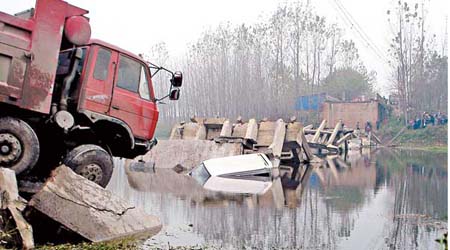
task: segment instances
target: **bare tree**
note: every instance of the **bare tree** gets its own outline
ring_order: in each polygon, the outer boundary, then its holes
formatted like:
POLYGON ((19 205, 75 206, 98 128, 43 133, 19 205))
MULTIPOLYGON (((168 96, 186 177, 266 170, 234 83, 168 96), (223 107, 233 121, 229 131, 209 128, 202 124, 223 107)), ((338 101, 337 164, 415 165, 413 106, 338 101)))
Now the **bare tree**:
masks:
MULTIPOLYGON (((149 53, 149 57, 158 63, 183 70, 185 78, 180 100, 176 103, 161 106, 160 119, 171 121, 185 119, 192 115, 199 116, 252 117, 287 118, 295 114, 294 105, 297 96, 326 91, 322 86, 327 78, 327 84, 334 84, 329 75, 345 66, 359 71, 361 64, 354 42, 342 39, 343 31, 335 24, 326 22, 325 18, 316 14, 307 4, 301 2, 281 5, 268 17, 253 25, 233 25, 229 23, 222 24, 214 29, 206 30, 190 48, 183 58, 170 58, 163 45, 157 46, 149 53)), ((168 85, 158 84, 154 87, 159 96, 166 92, 168 85)))
POLYGON ((443 100, 447 98, 447 83, 446 70, 442 67, 447 65, 447 56, 439 54, 434 48, 434 35, 430 35, 426 33, 426 7, 424 3, 416 3, 412 4, 405 1, 398 1, 395 7, 387 12, 393 36, 391 45, 389 51, 391 58, 390 64, 393 69, 393 74, 396 81, 394 87, 400 98, 400 103, 404 116, 405 123, 408 122, 409 115, 423 111, 439 111, 443 108, 438 100, 443 100))

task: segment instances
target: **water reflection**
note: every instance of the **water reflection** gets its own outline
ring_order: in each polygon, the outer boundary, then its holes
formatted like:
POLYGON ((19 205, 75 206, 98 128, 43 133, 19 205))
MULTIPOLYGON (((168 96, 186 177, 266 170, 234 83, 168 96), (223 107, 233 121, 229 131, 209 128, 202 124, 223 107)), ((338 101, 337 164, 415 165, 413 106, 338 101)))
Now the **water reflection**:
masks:
POLYGON ((272 247, 283 248, 340 249, 435 249, 440 247, 434 240, 447 230, 447 224, 441 221, 447 218, 447 154, 429 154, 417 151, 395 151, 380 150, 364 154, 353 153, 344 158, 335 157, 326 159, 326 163, 320 166, 310 165, 283 167, 274 176, 271 188, 262 195, 214 192, 205 189, 190 177, 168 169, 156 169, 151 172, 131 171, 124 161, 116 160, 116 168, 113 179, 108 188, 136 205, 141 206, 149 213, 159 216, 165 226, 164 231, 148 243, 179 245, 212 244, 231 249, 246 246, 262 249, 272 247))

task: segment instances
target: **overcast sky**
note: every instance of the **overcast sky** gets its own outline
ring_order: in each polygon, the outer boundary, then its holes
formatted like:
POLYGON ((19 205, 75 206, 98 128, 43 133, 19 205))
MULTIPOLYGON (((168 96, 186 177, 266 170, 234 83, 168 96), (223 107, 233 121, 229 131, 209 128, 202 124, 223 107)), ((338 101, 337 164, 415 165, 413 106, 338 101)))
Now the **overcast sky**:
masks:
MULTIPOLYGON (((214 27, 223 22, 242 23, 251 24, 270 14, 280 4, 296 1, 290 0, 201 0, 160 0, 156 1, 132 0, 119 1, 103 0, 67 0, 72 4, 90 10, 89 14, 93 37, 101 39, 117 45, 135 53, 146 52, 154 43, 165 42, 168 46, 169 51, 173 56, 182 55, 187 49, 188 45, 196 40, 204 30, 214 27)), ((385 55, 391 35, 388 27, 386 11, 394 5, 394 0, 339 0, 376 45, 385 55)), ((325 15, 330 22, 336 22, 345 29, 346 37, 355 40, 363 60, 368 69, 377 71, 378 75, 377 89, 386 94, 388 74, 386 63, 373 53, 371 49, 363 42, 338 13, 335 0, 311 0, 311 3, 320 15, 325 15)), ((437 42, 442 43, 445 27, 445 21, 448 14, 448 0, 423 0, 428 7, 428 24, 427 31, 438 35, 437 42)), ((35 0, 0 0, 1 6, 0 10, 9 13, 15 13, 33 7, 35 0)))

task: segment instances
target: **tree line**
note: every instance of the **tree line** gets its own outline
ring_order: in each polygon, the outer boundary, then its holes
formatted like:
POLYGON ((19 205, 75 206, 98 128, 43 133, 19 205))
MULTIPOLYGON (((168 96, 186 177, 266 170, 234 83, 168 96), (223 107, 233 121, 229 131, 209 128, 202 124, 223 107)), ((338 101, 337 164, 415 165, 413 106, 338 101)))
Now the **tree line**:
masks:
POLYGON ((423 112, 447 112, 448 98, 448 68, 447 45, 445 40, 439 49, 436 39, 436 35, 427 32, 427 6, 423 3, 414 3, 403 1, 398 1, 393 9, 387 11, 388 20, 392 34, 391 44, 388 51, 390 58, 389 63, 392 69, 392 81, 393 93, 399 96, 399 101, 405 123, 423 112))
MULTIPOLYGON (((208 117, 215 116, 234 118, 240 115, 246 118, 286 118, 298 114, 295 110, 295 101, 298 96, 324 92, 331 96, 346 100, 351 100, 362 95, 369 96, 373 94, 373 86, 376 80, 376 72, 369 72, 360 58, 355 42, 344 38, 344 30, 338 24, 328 22, 324 16, 320 16, 305 2, 299 2, 282 4, 271 14, 253 25, 224 23, 213 29, 207 30, 191 45, 183 56, 171 58, 165 44, 161 43, 154 46, 146 55, 154 63, 183 70, 184 76, 184 84, 179 101, 160 106, 160 119, 166 121, 185 120, 192 116, 208 117)), ((419 23, 420 14, 411 14, 411 10, 405 11, 403 3, 394 10, 388 12, 391 16, 401 17, 398 25, 393 19, 389 19, 391 25, 400 31, 392 41, 392 45, 389 52, 391 56, 390 65, 393 70, 394 81, 393 92, 399 95, 406 112, 410 111, 411 107, 442 108, 447 105, 447 78, 443 65, 447 63, 447 57, 425 44, 425 39, 416 42, 418 32, 425 33, 423 26, 413 25, 413 19, 419 23), (409 21, 404 20, 407 13, 409 21), (406 38, 408 45, 403 44, 406 38)), ((155 94, 158 98, 167 94, 167 75, 159 74, 154 76, 155 94)), ((317 116, 303 115, 302 120, 317 116)))

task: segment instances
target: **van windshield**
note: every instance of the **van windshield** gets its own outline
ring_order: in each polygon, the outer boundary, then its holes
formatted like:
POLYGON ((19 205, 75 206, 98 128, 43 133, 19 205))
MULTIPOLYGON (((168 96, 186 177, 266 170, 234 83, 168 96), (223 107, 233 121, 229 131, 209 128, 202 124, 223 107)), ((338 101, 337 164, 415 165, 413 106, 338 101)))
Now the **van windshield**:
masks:
POLYGON ((197 182, 198 183, 203 186, 209 178, 211 176, 207 170, 204 164, 202 162, 202 164, 198 166, 191 171, 190 176, 194 178, 197 182))

